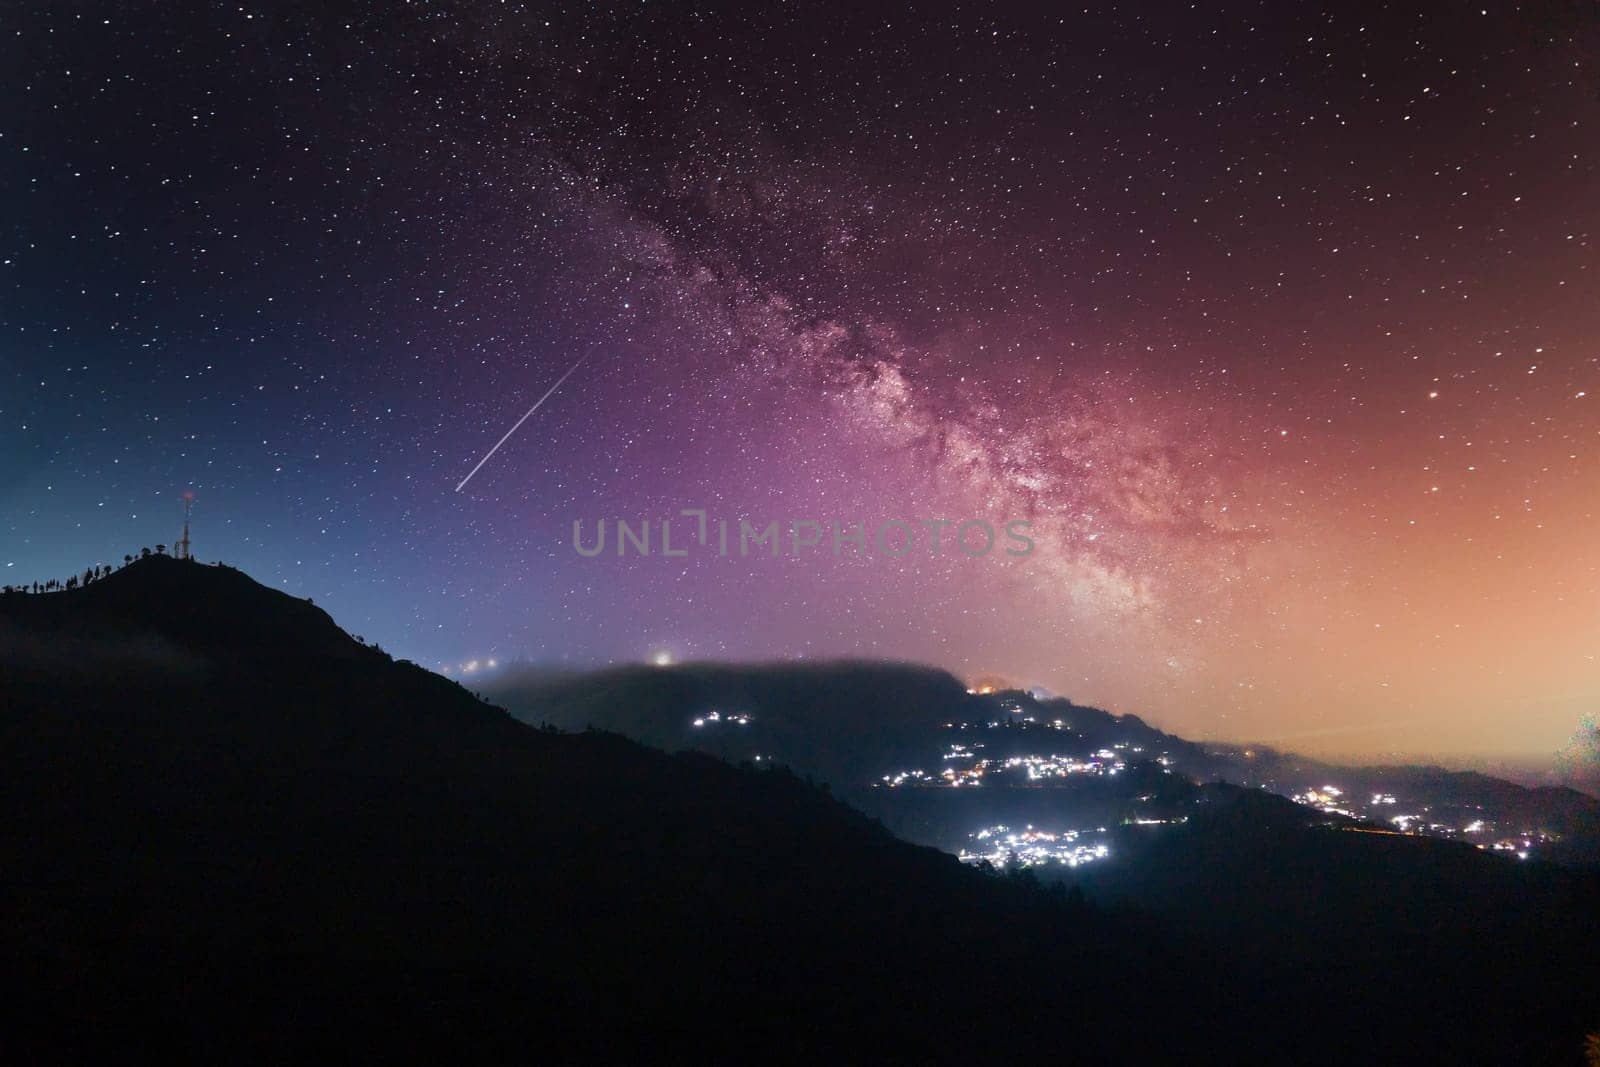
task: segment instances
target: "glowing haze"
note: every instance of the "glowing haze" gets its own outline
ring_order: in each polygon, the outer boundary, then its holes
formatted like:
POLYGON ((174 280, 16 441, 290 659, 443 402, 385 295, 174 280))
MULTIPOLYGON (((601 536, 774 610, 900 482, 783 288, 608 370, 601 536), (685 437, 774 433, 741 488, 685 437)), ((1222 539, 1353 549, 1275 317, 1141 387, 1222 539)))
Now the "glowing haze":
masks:
POLYGON ((60 575, 175 536, 180 491, 196 489, 195 549, 325 605, 349 628, 424 663, 854 656, 903 657, 1049 689, 1200 737, 1266 740, 1320 753, 1552 754, 1600 698, 1600 301, 1597 297, 1596 29, 1573 9, 1420 7, 1377 15, 1293 5, 1002 14, 920 6, 911 13, 621 5, 544 11, 480 3, 352 16, 172 6, 101 22, 60 10, 30 12, 3 48, 7 100, 0 169, 14 212, 1 254, 0 524, 5 582, 60 575), (1030 557, 579 558, 570 545, 573 519, 672 517, 683 507, 754 520, 1029 519, 1038 547, 1030 557), (455 494, 475 464, 580 356, 585 362, 455 494))

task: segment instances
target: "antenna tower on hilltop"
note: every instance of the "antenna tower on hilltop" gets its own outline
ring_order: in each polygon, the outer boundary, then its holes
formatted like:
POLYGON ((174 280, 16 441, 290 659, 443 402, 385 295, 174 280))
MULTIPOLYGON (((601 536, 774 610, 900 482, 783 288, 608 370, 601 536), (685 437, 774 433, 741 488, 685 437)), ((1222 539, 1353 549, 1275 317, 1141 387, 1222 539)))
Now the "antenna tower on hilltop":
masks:
POLYGON ((184 521, 182 537, 174 544, 174 558, 187 560, 192 559, 190 543, 190 515, 194 499, 194 494, 192 490, 183 492, 184 508, 184 521))

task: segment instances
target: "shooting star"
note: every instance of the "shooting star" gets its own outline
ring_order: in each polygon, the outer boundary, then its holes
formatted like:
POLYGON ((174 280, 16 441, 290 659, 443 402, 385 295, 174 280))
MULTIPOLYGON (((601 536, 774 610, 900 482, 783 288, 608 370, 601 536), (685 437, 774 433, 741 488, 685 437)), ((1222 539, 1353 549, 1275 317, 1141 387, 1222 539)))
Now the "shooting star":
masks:
POLYGON ((485 455, 472 470, 457 486, 455 490, 458 494, 488 461, 520 427, 578 368, 587 359, 587 353, 577 360, 528 410, 485 455))

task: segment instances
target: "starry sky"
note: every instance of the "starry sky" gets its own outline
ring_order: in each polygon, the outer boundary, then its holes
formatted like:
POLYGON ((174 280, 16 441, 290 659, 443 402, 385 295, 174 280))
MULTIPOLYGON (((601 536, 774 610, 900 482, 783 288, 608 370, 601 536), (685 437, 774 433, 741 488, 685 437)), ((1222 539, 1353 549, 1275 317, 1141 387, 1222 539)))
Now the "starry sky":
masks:
POLYGON ((35 4, 8 19, 0 52, 0 563, 6 583, 63 575, 178 536, 183 490, 196 492, 194 550, 324 606, 349 630, 432 667, 515 658, 580 666, 650 658, 893 657, 1048 689, 1198 738, 1257 740, 1323 754, 1553 754, 1600 700, 1600 275, 1600 21, 1586 5, 1137 4, 1101 8, 756 4, 35 4), (1027 519, 1037 546, 1029 557, 808 552, 782 558, 577 556, 572 521, 670 518, 686 507, 735 520, 1027 519), (584 363, 459 493, 456 484, 580 356, 584 363))

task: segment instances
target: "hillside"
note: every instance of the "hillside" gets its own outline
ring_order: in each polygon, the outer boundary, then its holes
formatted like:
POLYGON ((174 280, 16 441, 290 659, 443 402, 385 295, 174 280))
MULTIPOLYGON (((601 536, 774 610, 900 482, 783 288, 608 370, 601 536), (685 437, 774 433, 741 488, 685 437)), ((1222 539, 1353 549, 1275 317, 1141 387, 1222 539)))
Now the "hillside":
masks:
POLYGON ((481 682, 489 696, 526 721, 551 723, 566 729, 604 728, 668 750, 699 750, 735 761, 760 759, 781 762, 824 782, 913 840, 953 850, 988 816, 989 821, 1049 823, 1139 817, 1132 803, 1144 789, 1094 774, 1028 778, 998 773, 1005 761, 1063 756, 1087 763, 1108 750, 1121 763, 1153 760, 1194 782, 1224 781, 1300 799, 1333 783, 1338 791, 1314 806, 1393 827, 1395 816, 1410 816, 1405 829, 1488 846, 1499 844, 1570 864, 1600 864, 1600 800, 1564 788, 1529 788, 1485 775, 1425 766, 1341 766, 1261 746, 1203 745, 1163 731, 1137 717, 1016 691, 970 693, 946 671, 906 664, 837 662, 796 664, 686 664, 666 669, 631 665, 584 674, 513 667, 481 682), (885 778, 923 772, 911 785, 937 785, 940 773, 985 763, 987 783, 1027 788, 950 796, 924 788, 884 791, 885 778))
MULTIPOLYGON (((1076 878, 997 877, 902 840, 829 793, 780 768, 741 767, 690 749, 667 754, 607 731, 558 732, 521 723, 453 683, 352 640, 323 612, 226 569, 156 557, 66 593, 0 596, 0 959, 28 984, 5 1004, 0 1053, 34 1059, 118 1052, 392 1057, 638 1057, 676 1047, 710 1058, 848 1058, 870 1048, 933 1062, 968 1059, 999 1042, 1009 1053, 1117 1062, 1349 1062, 1482 1057, 1561 1063, 1600 1005, 1591 883, 1538 864, 1540 873, 1458 845, 1443 863, 1417 839, 1348 832, 1350 821, 1252 790, 1198 783, 1154 761, 1131 761, 1102 801, 1129 802, 1182 823, 1118 828, 1117 863, 1076 878), (1519 964, 1477 981, 1484 945, 1517 948, 1519 964), (1339 997, 1301 981, 1310 960, 1341 975, 1339 997), (1396 1015, 1385 998, 1395 990, 1434 990, 1396 1015), (1340 948, 1383 936, 1382 954, 1340 948), (1457 901, 1482 900, 1456 925, 1457 901)), ((808 714, 844 727, 853 691, 827 670, 767 673, 743 694, 803 735, 808 714)), ((966 701, 945 675, 865 666, 874 705, 911 720, 923 700, 966 701)), ((613 677, 601 706, 650 710, 654 680, 695 701, 695 671, 613 677)), ((1075 710, 1072 737, 1099 745, 1137 729, 1153 745, 1175 745, 1136 719, 1075 710)), ((1029 744, 1033 728, 1005 726, 1006 743, 1029 744)), ((925 791, 966 803, 983 790, 925 791)))
MULTIPOLYGON (((1001 856, 1031 838, 1059 856, 1064 838, 1108 849, 1108 857, 1079 865, 1035 860, 1030 872, 1102 904, 1133 907, 1201 939, 1243 1003, 1267 1005, 1294 1026, 1338 1032, 1336 1063, 1359 1058, 1358 1045, 1381 1062, 1575 1062, 1575 1034, 1600 1015, 1600 938, 1592 918, 1600 909, 1600 880, 1592 869, 1562 870, 1538 857, 1581 863, 1593 856, 1595 803, 1572 791, 1529 789, 1493 778, 1426 767, 1340 767, 1259 747, 1213 750, 1165 733, 1139 719, 1016 692, 970 693, 943 673, 896 665, 818 664, 776 667, 693 664, 669 669, 628 668, 548 679, 512 672, 490 688, 495 697, 529 718, 621 728, 662 746, 795 763, 903 836, 946 849, 1001 856), (1561 839, 1497 845, 1520 827, 1549 826, 1561 839), (1429 820, 1402 835, 1391 818, 1399 812, 1429 820)), ((1290 1042, 1296 1061, 1318 1055, 1290 1042)))
POLYGON ((11 971, 31 976, 26 995, 8 1003, 7 1052, 90 1052, 138 1035, 174 1034, 191 1050, 214 1054, 247 1040, 254 1048, 312 1049, 329 1040, 382 1053, 434 1045, 455 1050, 691 1039, 703 1047, 752 1050, 777 1039, 795 1053, 869 1040, 934 1051, 947 1040, 939 1021, 982 1009, 973 989, 1007 990, 1007 1011, 1051 1025, 1019 1025, 1018 1047, 1044 1048, 1060 1027, 1081 1028, 1078 1046, 1115 1058, 1160 1054, 1206 1035, 1227 1012, 1178 993, 1185 943, 1142 922, 1068 907, 1045 892, 983 876, 948 856, 897 841, 867 819, 786 773, 745 771, 697 754, 668 756, 610 734, 539 732, 478 701, 457 685, 356 643, 318 610, 225 569, 152 558, 75 591, 1 599, 3 714, 0 718, 0 947, 11 971), (1163 1023, 1133 1032, 1102 1026, 1132 987, 1165 1006, 1163 1023))
POLYGON ((1208 759, 1204 749, 1154 729, 1132 715, 1120 716, 1060 699, 1039 701, 1023 692, 971 693, 947 671, 913 664, 841 661, 810 663, 738 664, 690 663, 668 668, 623 666, 587 673, 551 672, 515 665, 482 682, 487 693, 526 721, 547 722, 565 729, 603 728, 670 750, 693 748, 740 761, 762 753, 843 789, 872 783, 891 770, 939 758, 948 725, 979 722, 1066 719, 1074 743, 1094 748, 1128 740, 1156 751, 1173 751, 1195 766, 1208 759), (749 716, 737 729, 696 727, 695 722, 714 711, 724 716, 749 716))

